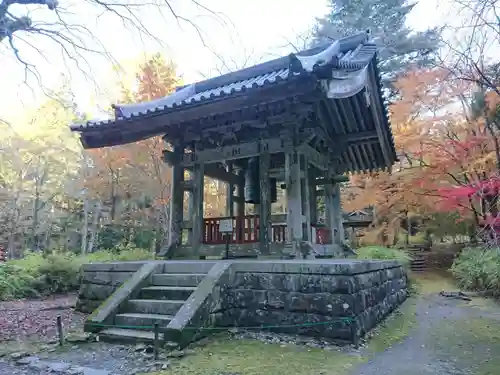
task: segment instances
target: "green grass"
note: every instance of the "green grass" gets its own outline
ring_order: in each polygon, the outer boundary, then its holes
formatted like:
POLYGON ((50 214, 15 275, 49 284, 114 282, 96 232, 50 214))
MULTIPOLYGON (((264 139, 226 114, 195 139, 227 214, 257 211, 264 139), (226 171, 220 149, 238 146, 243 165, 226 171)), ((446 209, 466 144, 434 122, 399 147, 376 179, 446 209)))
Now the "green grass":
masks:
MULTIPOLYGON (((316 375, 320 374, 331 375, 341 375, 348 374, 351 368, 366 361, 371 357, 403 341, 417 325, 416 305, 418 296, 412 296, 398 310, 393 313, 373 331, 362 356, 342 351, 331 351, 291 345, 267 344, 254 340, 232 340, 224 336, 212 339, 206 346, 195 348, 193 354, 172 363, 172 370, 155 373, 155 375, 224 375, 228 374, 249 375, 265 374, 280 375, 316 375)), ((418 275, 416 279, 418 294, 423 295, 449 289, 453 282, 445 275, 432 275, 418 275)))
POLYGON ((459 291, 450 273, 444 272, 427 272, 425 273, 413 273, 412 275, 416 288, 417 293, 421 295, 425 295, 438 293, 442 291, 459 291))
POLYGON ((416 306, 416 297, 411 297, 405 301, 401 307, 390 315, 387 319, 379 324, 372 332, 372 337, 368 342, 367 349, 368 353, 372 355, 382 352, 407 338, 411 332, 415 327, 417 323, 416 306))
POLYGON ((242 375, 259 375, 263 374, 282 375, 317 375, 321 374, 330 375, 346 375, 353 366, 363 361, 360 356, 339 352, 291 345, 286 347, 278 344, 268 344, 255 340, 237 340, 224 337, 219 337, 214 339, 207 345, 194 349, 194 353, 181 360, 174 362, 171 370, 155 373, 155 375, 223 375, 235 374, 242 375))

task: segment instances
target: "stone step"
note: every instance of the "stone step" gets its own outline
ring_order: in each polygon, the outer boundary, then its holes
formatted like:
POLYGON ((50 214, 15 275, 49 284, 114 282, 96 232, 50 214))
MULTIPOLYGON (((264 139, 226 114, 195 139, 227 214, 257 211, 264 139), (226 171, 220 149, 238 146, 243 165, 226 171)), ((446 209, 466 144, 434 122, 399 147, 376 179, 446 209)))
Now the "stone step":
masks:
POLYGON ((194 287, 199 285, 199 284, 204 278, 207 274, 199 273, 166 273, 162 274, 157 274, 153 275, 152 284, 155 286, 173 286, 194 287))
MULTIPOLYGON (((132 329, 114 328, 108 328, 103 330, 98 333, 99 341, 114 342, 154 342, 154 332, 150 331, 145 331, 132 329)), ((161 332, 159 337, 162 342, 163 339, 163 335, 161 332)))
POLYGON ((196 287, 165 286, 149 286, 141 289, 138 299, 170 300, 187 300, 194 290, 196 290, 196 287))
POLYGON ((209 273, 210 269, 217 263, 214 261, 176 261, 174 262, 165 262, 163 266, 163 270, 157 273, 161 274, 168 273, 179 274, 177 273, 200 274, 209 273))
POLYGON ((179 310, 185 302, 184 300, 167 300, 145 299, 132 299, 128 301, 126 307, 126 313, 139 313, 148 314, 171 315, 175 315, 179 310))
MULTIPOLYGON (((150 344, 154 343, 154 332, 150 331, 146 331, 130 329, 114 328, 108 328, 99 332, 99 341, 108 342, 135 343, 141 342, 150 344)), ((177 343, 170 341, 163 341, 164 337, 160 331, 159 338, 162 346, 172 349, 178 348, 179 345, 177 343)))
POLYGON ((155 323, 159 323, 160 327, 165 327, 173 319, 172 315, 149 314, 135 313, 122 313, 116 315, 114 321, 114 325, 119 327, 127 328, 131 326, 136 327, 143 330, 152 330, 155 323))

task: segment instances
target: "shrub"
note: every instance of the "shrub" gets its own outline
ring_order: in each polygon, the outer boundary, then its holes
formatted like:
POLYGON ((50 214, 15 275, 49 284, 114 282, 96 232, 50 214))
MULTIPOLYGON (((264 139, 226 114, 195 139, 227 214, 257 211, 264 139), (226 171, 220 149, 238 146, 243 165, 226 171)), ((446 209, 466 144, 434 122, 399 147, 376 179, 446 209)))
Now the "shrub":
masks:
POLYGON ((33 287, 36 280, 25 270, 18 266, 8 263, 0 264, 0 298, 3 300, 14 299, 26 296, 35 296, 39 294, 33 287))
POLYGON ((358 260, 359 259, 366 259, 389 260, 398 260, 402 262, 405 267, 409 266, 410 261, 411 259, 409 255, 403 251, 398 249, 379 246, 366 246, 360 248, 356 250, 358 260))
POLYGON ((366 246, 356 250, 358 260, 359 259, 365 259, 388 260, 397 260, 401 262, 406 270, 408 285, 407 287, 411 294, 415 293, 416 289, 412 274, 410 269, 410 265, 411 257, 405 252, 399 249, 394 248, 390 248, 379 246, 366 246))
POLYGON ((452 273, 456 279, 460 287, 465 289, 479 291, 485 291, 495 296, 500 296, 500 248, 485 249, 479 248, 466 248, 460 254, 454 262, 451 268, 452 273))
POLYGON ((58 293, 63 293, 77 290, 79 286, 80 269, 83 264, 104 262, 121 261, 146 260, 154 258, 152 253, 144 249, 119 245, 115 250, 104 250, 84 255, 76 255, 72 253, 55 251, 44 255, 40 253, 30 253, 22 259, 9 261, 0 265, 0 300, 16 299, 58 293))

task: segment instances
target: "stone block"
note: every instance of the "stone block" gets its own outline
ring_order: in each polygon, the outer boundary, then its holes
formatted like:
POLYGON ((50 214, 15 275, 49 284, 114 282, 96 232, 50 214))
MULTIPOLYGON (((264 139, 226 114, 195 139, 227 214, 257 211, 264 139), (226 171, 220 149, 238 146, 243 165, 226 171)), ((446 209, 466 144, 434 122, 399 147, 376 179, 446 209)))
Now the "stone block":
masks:
POLYGON ((79 291, 78 297, 79 299, 96 300, 104 301, 115 291, 117 287, 110 285, 86 284, 82 284, 82 285, 79 291))
POLYGON ((296 291, 303 293, 321 293, 326 292, 331 293, 346 294, 353 293, 358 289, 354 278, 348 276, 338 275, 340 276, 324 275, 297 274, 296 278, 298 285, 296 291))
POLYGON ((294 291, 298 289, 298 275, 294 274, 283 274, 261 273, 236 272, 232 284, 235 288, 263 290, 273 290, 294 291))
POLYGON ((84 313, 92 313, 100 306, 103 301, 99 300, 91 300, 80 298, 76 301, 75 310, 84 313))
POLYGON ((360 274, 353 276, 354 283, 356 284, 356 290, 367 289, 377 286, 383 283, 382 278, 382 273, 377 271, 378 272, 375 272, 360 274))
POLYGON ((129 279, 135 273, 130 271, 118 272, 96 271, 89 271, 83 273, 82 280, 82 284, 108 285, 115 286, 119 286, 129 279))
POLYGON ((354 295, 350 295, 323 293, 308 294, 304 293, 275 291, 267 291, 267 305, 269 309, 280 310, 297 313, 311 313, 326 316, 342 316, 342 317, 354 315, 362 310, 360 302, 354 295))
POLYGON ((225 298, 227 299, 227 303, 225 305, 225 309, 238 308, 265 308, 267 304, 267 291, 263 290, 239 289, 232 289, 227 291, 225 298))

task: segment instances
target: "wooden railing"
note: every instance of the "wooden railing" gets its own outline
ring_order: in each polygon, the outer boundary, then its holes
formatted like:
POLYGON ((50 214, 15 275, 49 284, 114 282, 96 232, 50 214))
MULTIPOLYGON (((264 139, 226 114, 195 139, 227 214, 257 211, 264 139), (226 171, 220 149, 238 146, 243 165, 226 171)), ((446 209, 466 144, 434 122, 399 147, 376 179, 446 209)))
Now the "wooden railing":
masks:
MULTIPOLYGON (((253 243, 259 242, 260 219, 258 215, 248 215, 243 218, 232 217, 223 217, 205 218, 204 222, 203 243, 213 245, 227 243, 226 234, 221 233, 219 229, 221 220, 233 219, 233 231, 230 235, 230 243, 236 244, 253 243)), ((282 243, 286 242, 287 230, 286 224, 282 223, 272 223, 271 240, 274 243, 282 243)), ((331 243, 330 232, 323 228, 317 228, 316 233, 316 243, 321 244, 327 244, 331 243)))
MULTIPOLYGON (((204 230, 203 243, 208 244, 226 244, 226 234, 224 234, 219 231, 220 221, 223 220, 232 219, 233 223, 233 231, 229 242, 238 244, 259 242, 260 217, 256 215, 249 215, 241 219, 236 217, 231 218, 227 217, 205 218, 204 221, 204 230)), ((286 225, 284 224, 273 223, 271 236, 272 242, 279 243, 285 242, 286 236, 286 225)))

